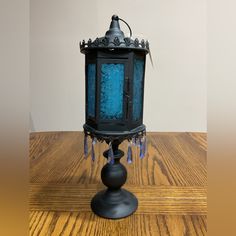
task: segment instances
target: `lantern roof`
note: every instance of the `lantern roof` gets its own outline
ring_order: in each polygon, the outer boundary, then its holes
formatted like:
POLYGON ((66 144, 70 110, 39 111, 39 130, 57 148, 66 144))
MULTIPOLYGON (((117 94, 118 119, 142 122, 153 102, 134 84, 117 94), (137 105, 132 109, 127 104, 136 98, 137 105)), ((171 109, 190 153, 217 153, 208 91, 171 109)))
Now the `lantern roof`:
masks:
POLYGON ((83 54, 91 50, 102 49, 111 49, 109 50, 118 49, 125 49, 140 50, 146 52, 144 53, 149 53, 149 42, 144 40, 145 39, 132 38, 132 33, 131 29, 127 23, 116 15, 113 15, 111 19, 112 19, 109 30, 106 32, 105 36, 98 38, 98 36, 95 40, 89 39, 86 43, 84 39, 80 44, 80 50, 83 54), (126 37, 122 31, 121 31, 119 23, 119 20, 123 21, 128 27, 130 31, 130 37, 126 37))

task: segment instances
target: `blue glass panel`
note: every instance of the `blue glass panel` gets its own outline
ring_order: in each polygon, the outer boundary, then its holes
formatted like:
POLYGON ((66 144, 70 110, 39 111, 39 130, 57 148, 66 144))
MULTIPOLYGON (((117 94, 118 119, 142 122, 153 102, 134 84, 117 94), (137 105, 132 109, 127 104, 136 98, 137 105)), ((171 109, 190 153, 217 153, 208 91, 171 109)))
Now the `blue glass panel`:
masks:
POLYGON ((143 85, 144 67, 144 60, 142 59, 134 59, 134 66, 133 91, 133 120, 138 120, 141 118, 142 108, 143 100, 142 102, 143 94, 143 85))
POLYGON ((118 64, 102 64, 101 67, 101 84, 100 105, 100 118, 103 119, 121 119, 123 116, 123 98, 124 76, 124 64, 120 64, 116 63, 118 64))
POLYGON ((96 65, 94 64, 88 64, 87 69, 87 105, 87 115, 94 118, 95 116, 95 100, 96 76, 96 65))

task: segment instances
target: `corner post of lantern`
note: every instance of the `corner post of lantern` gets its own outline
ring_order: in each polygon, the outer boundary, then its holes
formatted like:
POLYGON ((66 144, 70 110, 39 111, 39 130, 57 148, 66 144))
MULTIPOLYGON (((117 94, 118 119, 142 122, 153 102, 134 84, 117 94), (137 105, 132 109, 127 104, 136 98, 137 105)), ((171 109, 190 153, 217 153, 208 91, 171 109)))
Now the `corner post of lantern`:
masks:
POLYGON ((93 40, 89 39, 86 43, 84 40, 80 44, 80 51, 85 54, 86 100, 86 121, 83 127, 85 136, 84 141, 84 151, 86 159, 89 156, 88 147, 91 141, 91 153, 92 161, 96 160, 95 146, 97 142, 107 142, 108 148, 103 154, 107 160, 107 164, 102 168, 101 175, 102 182, 108 188, 97 193, 91 201, 91 207, 94 213, 104 218, 117 219, 126 217, 134 213, 138 205, 138 201, 134 194, 122 188, 126 181, 127 177, 127 171, 124 165, 119 160, 125 155, 128 163, 132 163, 134 155, 132 150, 136 148, 141 159, 145 156, 147 150, 146 135, 146 128, 143 122, 143 110, 145 67, 146 56, 149 52, 149 42, 137 38, 133 39, 130 26, 123 20, 114 14, 109 29, 104 36, 93 40), (125 36, 120 28, 119 21, 123 21, 128 27, 130 31, 130 36, 125 36), (119 145, 125 140, 129 142, 125 152, 119 149, 119 145))

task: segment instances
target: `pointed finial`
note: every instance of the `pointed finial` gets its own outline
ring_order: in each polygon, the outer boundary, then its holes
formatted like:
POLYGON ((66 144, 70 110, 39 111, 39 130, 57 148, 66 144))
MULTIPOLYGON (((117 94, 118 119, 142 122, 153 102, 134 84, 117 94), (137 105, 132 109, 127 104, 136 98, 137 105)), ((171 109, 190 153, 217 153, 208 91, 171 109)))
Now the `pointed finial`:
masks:
POLYGON ((118 16, 114 14, 111 19, 113 20, 117 20, 118 22, 119 18, 118 16))
POLYGON ((106 32, 105 36, 108 38, 112 38, 112 39, 116 37, 120 38, 118 39, 123 39, 124 37, 124 33, 121 31, 119 23, 119 17, 117 15, 113 15, 111 19, 113 20, 111 21, 109 30, 106 32))

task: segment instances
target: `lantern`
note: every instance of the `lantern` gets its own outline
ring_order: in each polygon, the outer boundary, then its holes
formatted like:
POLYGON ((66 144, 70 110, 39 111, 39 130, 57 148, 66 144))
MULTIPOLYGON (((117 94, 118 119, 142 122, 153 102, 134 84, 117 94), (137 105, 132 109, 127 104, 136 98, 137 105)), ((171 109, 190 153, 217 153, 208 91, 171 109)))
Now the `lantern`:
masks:
POLYGON ((132 38, 132 32, 128 24, 124 20, 113 14, 109 30, 106 33, 104 37, 96 38, 93 42, 90 38, 86 43, 84 40, 80 44, 80 51, 85 54, 86 100, 86 122, 84 125, 84 148, 85 156, 88 157, 88 137, 90 136, 92 141, 91 156, 94 161, 96 156, 94 147, 96 143, 105 141, 109 146, 107 151, 104 152, 104 156, 109 162, 103 167, 101 175, 103 182, 109 189, 97 193, 92 200, 91 205, 92 209, 96 214, 106 218, 116 219, 125 217, 131 214, 136 210, 138 203, 137 199, 132 193, 120 187, 125 183, 127 176, 126 168, 120 162, 120 158, 125 154, 118 147, 121 142, 127 139, 128 143, 126 155, 128 163, 131 163, 133 158, 132 150, 134 145, 139 148, 139 153, 141 158, 145 157, 146 149, 146 129, 143 120, 144 79, 146 54, 149 53, 149 45, 148 41, 141 40, 132 38), (119 21, 123 21, 129 28, 130 32, 130 37, 126 37, 120 28, 119 21))

